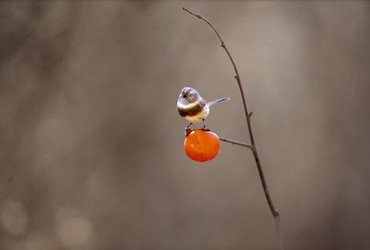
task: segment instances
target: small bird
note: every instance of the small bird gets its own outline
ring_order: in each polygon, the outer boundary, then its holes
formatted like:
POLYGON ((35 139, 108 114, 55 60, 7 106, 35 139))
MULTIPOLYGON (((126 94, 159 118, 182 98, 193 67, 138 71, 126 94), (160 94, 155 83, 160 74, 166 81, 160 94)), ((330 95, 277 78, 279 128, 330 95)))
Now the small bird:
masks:
POLYGON ((177 103, 177 107, 179 114, 187 120, 190 124, 185 129, 186 132, 193 123, 199 123, 203 122, 203 129, 206 129, 206 125, 205 120, 209 114, 211 106, 217 103, 230 100, 230 98, 223 98, 217 99, 213 101, 208 102, 203 98, 200 95, 196 89, 189 87, 184 87, 181 91, 177 103))

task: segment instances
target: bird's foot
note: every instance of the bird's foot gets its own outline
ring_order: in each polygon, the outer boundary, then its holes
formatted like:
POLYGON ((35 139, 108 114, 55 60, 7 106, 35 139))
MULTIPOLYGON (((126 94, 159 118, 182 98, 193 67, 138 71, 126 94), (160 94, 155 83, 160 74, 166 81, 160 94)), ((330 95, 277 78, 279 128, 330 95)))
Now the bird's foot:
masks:
POLYGON ((201 130, 206 131, 211 131, 211 130, 204 126, 201 130))
POLYGON ((188 127, 186 127, 184 131, 185 137, 186 137, 194 130, 188 127))
POLYGON ((185 131, 185 137, 187 137, 193 130, 189 127, 193 124, 191 123, 187 126, 186 127, 184 133, 185 131))
POLYGON ((205 120, 203 120, 203 126, 202 130, 206 131, 210 131, 211 130, 207 128, 205 120))

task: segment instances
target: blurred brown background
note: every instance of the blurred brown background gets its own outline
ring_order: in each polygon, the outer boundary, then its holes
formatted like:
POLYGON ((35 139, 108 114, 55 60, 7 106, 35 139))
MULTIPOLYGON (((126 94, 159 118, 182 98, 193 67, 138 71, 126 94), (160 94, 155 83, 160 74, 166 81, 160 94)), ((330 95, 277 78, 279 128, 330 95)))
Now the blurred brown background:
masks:
POLYGON ((178 92, 185 86, 194 86, 207 99, 229 96, 233 101, 214 107, 207 125, 221 136, 248 142, 241 101, 231 65, 213 32, 205 23, 181 10, 183 6, 202 14, 212 21, 222 35, 238 66, 246 92, 247 101, 254 114, 252 119, 257 143, 272 197, 280 212, 286 249, 370 249, 370 170, 369 166, 370 86, 370 3, 361 1, 315 2, 265 1, 170 2, 128 1, 1 1, 0 9, 0 250, 69 249, 129 249, 208 250, 275 249, 274 224, 264 196, 252 155, 247 149, 223 143, 221 155, 209 163, 199 164, 188 159, 183 152, 183 130, 187 123, 179 117, 175 108, 178 92))

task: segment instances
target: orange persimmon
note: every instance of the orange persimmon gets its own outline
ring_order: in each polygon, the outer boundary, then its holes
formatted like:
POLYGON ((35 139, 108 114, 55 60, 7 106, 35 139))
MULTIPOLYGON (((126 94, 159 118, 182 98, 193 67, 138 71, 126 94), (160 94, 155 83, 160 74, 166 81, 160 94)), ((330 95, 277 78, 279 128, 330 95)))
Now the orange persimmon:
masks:
POLYGON ((212 132, 207 130, 198 129, 190 132, 186 137, 184 143, 184 148, 186 153, 188 157, 195 161, 201 162, 205 162, 213 159, 220 152, 221 144, 219 138, 216 134, 212 132))

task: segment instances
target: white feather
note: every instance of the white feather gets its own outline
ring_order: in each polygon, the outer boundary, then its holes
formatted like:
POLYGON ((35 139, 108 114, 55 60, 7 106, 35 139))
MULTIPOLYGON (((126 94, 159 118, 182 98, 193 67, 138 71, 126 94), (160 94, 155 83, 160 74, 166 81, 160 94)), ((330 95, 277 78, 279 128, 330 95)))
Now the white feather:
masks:
POLYGON ((201 112, 196 115, 192 116, 185 116, 185 118, 188 122, 193 123, 199 123, 203 122, 203 120, 207 117, 209 113, 209 108, 207 104, 206 107, 205 105, 201 112))
POLYGON ((189 104, 183 104, 182 102, 178 101, 177 103, 177 107, 181 109, 189 109, 194 107, 194 106, 198 105, 198 102, 193 103, 189 104))

